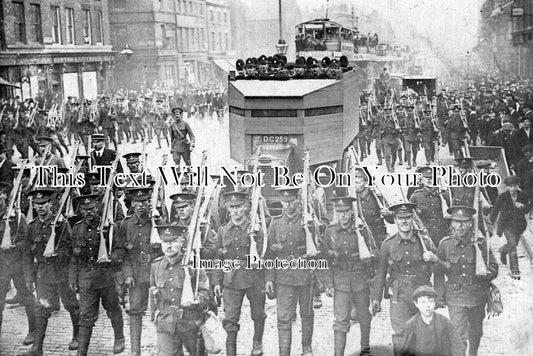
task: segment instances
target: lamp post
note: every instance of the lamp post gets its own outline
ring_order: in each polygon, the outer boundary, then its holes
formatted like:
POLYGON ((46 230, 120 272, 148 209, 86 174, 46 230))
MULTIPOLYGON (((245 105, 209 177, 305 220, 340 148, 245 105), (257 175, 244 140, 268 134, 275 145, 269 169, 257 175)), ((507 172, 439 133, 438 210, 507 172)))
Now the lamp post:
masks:
POLYGON ((466 52, 467 64, 467 73, 469 77, 470 75, 470 59, 471 55, 470 51, 468 51, 466 52))
POLYGON ((282 0, 278 0, 279 6, 279 37, 278 44, 275 45, 277 53, 281 55, 285 55, 287 53, 288 47, 285 40, 283 40, 282 29, 282 0))

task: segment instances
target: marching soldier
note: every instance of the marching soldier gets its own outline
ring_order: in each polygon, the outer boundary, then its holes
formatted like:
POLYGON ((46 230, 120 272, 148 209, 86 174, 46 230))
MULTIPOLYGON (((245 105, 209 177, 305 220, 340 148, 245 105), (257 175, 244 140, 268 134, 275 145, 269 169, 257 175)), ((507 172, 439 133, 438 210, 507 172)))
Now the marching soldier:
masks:
POLYGON ((60 297, 65 309, 69 312, 73 330, 73 337, 68 346, 69 350, 76 350, 78 346, 79 314, 79 305, 76 297, 76 293, 69 288, 67 278, 67 269, 72 255, 71 236, 71 229, 69 224, 65 219, 53 227, 54 219, 51 196, 55 191, 47 189, 40 189, 30 192, 38 218, 30 222, 28 226, 28 231, 25 238, 23 258, 24 275, 28 289, 32 290, 35 283, 37 293, 36 318, 36 328, 35 339, 32 349, 22 355, 28 356, 43 355, 43 344, 49 319, 53 311, 58 310, 60 297), (55 240, 54 253, 51 257, 43 256, 50 238, 55 240))
POLYGON ((372 137, 375 141, 376 154, 378 159, 377 165, 382 165, 382 159, 384 154, 383 151, 383 147, 382 128, 381 126, 383 122, 383 114, 381 110, 372 120, 372 137))
POLYGON ((376 272, 376 277, 373 283, 372 296, 372 308, 376 311, 382 309, 380 305, 384 290, 388 294, 391 301, 390 306, 390 317, 393 330, 392 340, 395 355, 399 355, 399 349, 402 345, 403 331, 406 322, 418 312, 412 302, 412 296, 415 289, 422 285, 431 285, 430 281, 434 264, 438 261, 435 247, 431 240, 418 234, 414 228, 413 212, 417 205, 410 203, 400 203, 389 208, 394 214, 394 219, 398 229, 398 233, 384 241, 380 250, 376 272), (386 281, 387 274, 389 277, 386 281))
POLYGON ((183 110, 184 109, 175 107, 171 110, 175 120, 171 125, 171 141, 172 145, 171 150, 175 164, 179 167, 182 157, 186 166, 191 166, 191 161, 190 156, 195 144, 195 137, 188 123, 182 120, 183 110))
POLYGON ((126 109, 124 106, 124 97, 118 97, 117 102, 114 109, 115 109, 117 120, 116 118, 118 128, 117 132, 118 144, 122 144, 123 133, 127 143, 130 139, 130 124, 127 113, 126 109))
POLYGON ((435 246, 438 246, 441 238, 447 230, 447 222, 444 218, 443 203, 444 198, 441 194, 438 186, 431 186, 432 170, 430 167, 422 167, 417 170, 418 173, 422 174, 422 188, 415 191, 409 199, 411 203, 417 204, 417 212, 435 246))
POLYGON ((453 154, 455 158, 459 158, 463 156, 461 149, 464 145, 464 138, 469 139, 467 122, 462 120, 461 113, 461 108, 457 103, 453 107, 453 113, 449 119, 447 126, 447 138, 450 150, 453 154))
POLYGON ((372 119, 368 111, 368 106, 369 104, 365 101, 361 101, 360 110, 359 109, 360 114, 359 121, 359 132, 356 138, 357 138, 360 155, 360 160, 363 161, 367 156, 367 147, 369 146, 367 142, 367 136, 369 139, 371 132, 371 128, 370 124, 372 119))
POLYGON ((352 208, 355 198, 346 197, 332 198, 338 219, 338 223, 330 225, 326 230, 321 250, 329 256, 331 265, 329 269, 324 272, 323 277, 327 295, 334 298, 334 311, 335 321, 333 326, 335 343, 334 347, 335 356, 344 356, 347 335, 349 331, 352 306, 356 308, 356 318, 359 322, 361 335, 360 341, 361 349, 360 355, 370 355, 370 334, 372 315, 369 311, 370 301, 370 294, 369 283, 374 273, 373 263, 378 252, 373 238, 366 233, 360 234, 356 232, 359 223, 352 208), (363 238, 371 255, 367 258, 361 258, 358 238, 363 238))
POLYGON ((403 128, 405 148, 405 156, 407 163, 407 169, 411 169, 413 165, 415 168, 417 165, 416 159, 419 148, 420 136, 420 124, 415 116, 416 114, 413 110, 415 106, 409 105, 407 108, 407 112, 403 122, 404 125, 403 128))
POLYGON ((151 317, 156 327, 159 353, 161 356, 182 355, 183 345, 190 355, 197 355, 197 344, 199 331, 198 326, 204 319, 205 310, 207 309, 209 284, 205 271, 201 269, 191 269, 191 285, 198 290, 196 297, 197 304, 181 305, 181 299, 185 277, 181 264, 187 245, 186 230, 185 226, 169 225, 159 225, 158 229, 161 240, 161 250, 165 255, 153 261, 150 274, 150 293, 151 317))
POLYGON ((225 314, 223 325, 227 332, 226 351, 227 356, 235 356, 237 352, 237 334, 240 327, 239 322, 243 299, 245 294, 250 302, 251 316, 254 323, 253 350, 251 354, 255 356, 263 354, 262 340, 266 315, 264 308, 265 303, 264 278, 264 271, 257 269, 245 269, 246 257, 250 252, 251 238, 255 239, 258 251, 262 251, 263 237, 261 230, 253 234, 249 232, 252 228, 246 214, 249 207, 249 195, 241 192, 229 192, 224 194, 225 203, 230 215, 230 221, 219 228, 217 235, 217 247, 221 254, 221 258, 241 261, 240 269, 235 269, 218 275, 215 290, 216 295, 220 295, 223 285, 222 295, 225 314))
MULTIPOLYGON (((99 125, 98 125, 101 129, 113 143, 116 151, 118 148, 116 138, 116 130, 115 128, 117 116, 115 109, 113 105, 111 105, 109 96, 102 96, 103 104, 99 111, 99 125)), ((108 141, 106 141, 106 148, 108 145, 108 141)))
POLYGON ((425 155, 427 165, 433 164, 436 158, 435 157, 437 145, 439 144, 439 133, 438 129, 431 116, 431 110, 428 106, 424 110, 424 114, 421 121, 420 126, 421 137, 425 155))
MULTIPOLYGON (((73 255, 69 268, 69 286, 74 292, 79 290, 80 300, 80 322, 78 338, 78 356, 86 356, 87 354, 94 324, 98 318, 100 300, 110 319, 114 333, 114 339, 113 354, 121 353, 125 348, 122 311, 119 304, 119 298, 115 286, 114 275, 117 270, 115 265, 123 260, 122 246, 112 243, 113 251, 109 258, 112 262, 99 262, 101 237, 98 230, 100 222, 100 216, 98 216, 98 195, 85 195, 76 198, 76 202, 83 219, 74 225, 72 233, 72 247, 73 255)), ((110 246, 108 232, 104 232, 104 241, 106 246, 110 246)))
POLYGON ((498 265, 491 251, 487 252, 486 242, 483 238, 479 243, 473 233, 473 217, 477 210, 466 206, 453 206, 447 210, 451 217, 452 234, 443 238, 438 249, 439 265, 435 272, 435 285, 438 297, 437 301, 441 304, 447 304, 451 320, 463 343, 463 355, 468 342, 469 356, 477 355, 478 350, 483 331, 483 320, 485 316, 485 307, 489 285, 492 280, 498 276, 498 265), (476 250, 475 244, 479 244, 483 261, 477 261, 485 264, 488 271, 486 275, 477 275, 476 250), (443 281, 446 275, 447 281, 443 281))
POLYGON ((65 168, 66 166, 62 158, 53 154, 52 155, 52 151, 53 139, 50 137, 42 136, 37 139, 39 143, 39 151, 41 158, 40 165, 45 166, 56 166, 59 168, 65 168))
POLYGON ((387 167, 388 172, 395 172, 394 168, 398 154, 398 150, 400 143, 400 137, 401 129, 397 121, 393 116, 391 108, 385 108, 385 113, 384 120, 381 127, 381 131, 382 135, 384 148, 385 160, 387 167))
MULTIPOLYGON (((32 293, 24 283, 24 279, 19 277, 23 276, 23 268, 22 261, 24 241, 26 235, 27 227, 25 216, 20 214, 20 221, 16 216, 7 220, 9 225, 10 235, 5 237, 10 238, 10 243, 9 248, 0 250, 0 330, 2 325, 2 316, 5 305, 5 297, 11 286, 11 279, 13 279, 20 303, 24 305, 28 323, 28 333, 23 342, 23 345, 29 345, 34 342, 35 330, 34 298, 32 293)), ((0 182, 0 239, 3 239, 6 229, 6 220, 5 215, 7 211, 8 200, 12 187, 11 185, 5 182, 0 182)))
MULTIPOLYGON (((265 287, 267 294, 277 295, 277 318, 279 346, 279 356, 287 356, 291 355, 292 325, 292 319, 296 312, 297 303, 299 304, 302 329, 302 355, 308 356, 312 354, 312 340, 314 323, 312 274, 308 269, 285 270, 281 269, 277 270, 271 269, 266 272, 266 283, 265 287)), ((268 231, 268 247, 266 253, 267 258, 272 259, 278 258, 288 260, 300 258, 306 254, 306 232, 302 226, 302 215, 299 208, 298 187, 291 187, 279 189, 283 213, 280 217, 273 219, 268 231)))
POLYGON ((133 215, 127 217, 121 222, 118 234, 118 243, 124 247, 125 254, 122 266, 122 272, 124 279, 124 284, 128 287, 129 291, 130 311, 129 309, 130 323, 131 355, 140 356, 141 337, 142 329, 142 317, 148 308, 150 275, 150 265, 161 253, 159 245, 152 245, 150 240, 151 236, 152 225, 149 214, 149 207, 151 195, 151 188, 133 188, 128 190, 133 210, 133 215))
POLYGON ((385 222, 392 224, 394 223, 391 211, 386 208, 383 197, 378 197, 376 193, 367 186, 368 182, 368 175, 361 169, 356 169, 354 183, 359 201, 361 204, 361 212, 372 233, 375 243, 378 249, 380 248, 382 243, 388 236, 385 222), (384 208, 379 208, 381 204, 384 208))

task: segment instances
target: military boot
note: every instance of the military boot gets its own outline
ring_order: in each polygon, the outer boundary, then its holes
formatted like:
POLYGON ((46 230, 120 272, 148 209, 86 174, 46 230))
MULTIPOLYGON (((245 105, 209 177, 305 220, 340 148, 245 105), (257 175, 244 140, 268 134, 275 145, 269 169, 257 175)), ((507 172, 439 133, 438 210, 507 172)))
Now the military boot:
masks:
POLYGON ((279 355, 282 356, 290 356, 291 345, 292 341, 292 331, 289 327, 284 329, 278 329, 279 351, 279 355))
POLYGON ((508 253, 507 249, 507 245, 505 245, 499 248, 500 256, 500 260, 503 265, 507 265, 507 253, 508 253))
POLYGON ((79 328, 78 341, 78 345, 77 356, 86 356, 88 352, 89 343, 91 338, 92 332, 92 327, 88 327, 80 326, 79 328))
POLYGON ((337 356, 343 356, 344 354, 346 343, 346 333, 339 331, 334 331, 334 355, 337 356))
POLYGON ((229 356, 236 356, 237 354, 237 349, 236 345, 237 337, 237 332, 228 332, 227 334, 226 347, 226 355, 229 356))
POLYGON ((254 321, 254 326, 253 347, 251 353, 252 356, 258 356, 263 355, 263 351, 262 340, 264 332, 265 319, 263 319, 258 321, 254 321))
POLYGON ((312 356, 312 341, 313 333, 314 321, 313 317, 303 317, 301 322, 302 330, 302 351, 303 349, 302 356, 312 356))
POLYGON ((43 345, 47 326, 48 322, 48 319, 41 316, 36 318, 35 324, 35 336, 32 347, 33 348, 19 355, 23 356, 43 356, 43 345))
POLYGON ((125 348, 125 340, 123 328, 124 326, 122 314, 121 311, 117 313, 114 313, 110 318, 114 333, 114 340, 113 353, 116 354, 123 352, 125 348))
POLYGON ((36 329, 35 314, 35 309, 33 303, 30 305, 25 306, 25 310, 27 318, 28 324, 28 333, 24 340, 23 341, 23 345, 30 345, 34 343, 36 329))
POLYGON ((141 345, 142 323, 142 315, 130 315, 130 329, 131 351, 131 356, 141 356, 141 345))
POLYGON ((75 311, 70 312, 70 316, 73 330, 73 335, 72 339, 69 344, 68 347, 69 350, 77 350, 78 348, 78 344, 79 324, 79 310, 75 310, 75 311))

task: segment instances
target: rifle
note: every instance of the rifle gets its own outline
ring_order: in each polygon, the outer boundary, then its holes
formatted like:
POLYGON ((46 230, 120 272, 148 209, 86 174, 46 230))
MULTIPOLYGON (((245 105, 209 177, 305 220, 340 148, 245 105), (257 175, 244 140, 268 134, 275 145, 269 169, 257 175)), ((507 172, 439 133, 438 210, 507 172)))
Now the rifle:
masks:
POLYGON ((302 224, 305 231, 306 237, 306 254, 309 256, 314 256, 318 253, 313 236, 308 226, 308 222, 314 221, 315 212, 311 203, 310 205, 308 191, 310 169, 309 166, 310 164, 309 151, 305 151, 304 156, 304 166, 302 192, 302 206, 303 210, 302 215, 302 224))
MULTIPOLYGON (((423 252, 427 252, 428 250, 426 246, 423 237, 430 237, 426 228, 415 209, 414 211, 413 209, 413 216, 414 228, 420 241, 423 252)), ((407 203, 407 200, 404 191, 403 191, 400 186, 400 189, 404 203, 407 203)))
MULTIPOLYGON (((194 243, 193 239, 195 238, 196 232, 196 227, 199 221, 199 214, 202 196, 205 188, 202 184, 198 189, 198 190, 193 211, 188 229, 188 235, 187 248, 182 260, 182 266, 185 275, 183 289, 181 299, 181 306, 188 306, 195 300, 195 296, 192 287, 189 269, 189 265, 192 256, 194 243)), ((200 172, 202 172, 207 160, 207 151, 203 151, 200 172)))
POLYGON ((2 121, 4 112, 7 106, 7 104, 5 104, 4 106, 3 104, 2 110, 0 112, 0 124, 1 122, 2 121))
MULTIPOLYGON (((154 185, 151 198, 151 227, 150 240, 150 244, 161 244, 161 240, 156 226, 155 219, 158 215, 157 207, 157 203, 159 199, 159 190, 161 186, 161 178, 159 178, 154 185)), ((168 155, 164 153, 162 160, 161 167, 164 167, 166 164, 168 155)))
MULTIPOLYGON (((249 255, 255 260, 259 259, 259 254, 257 248, 257 243, 255 240, 256 227, 259 217, 258 213, 259 203, 261 195, 261 188, 258 184, 253 187, 251 198, 250 223, 248 232, 250 240, 250 250, 249 255)), ((261 148, 261 146, 257 146, 256 151, 255 158, 253 168, 253 175, 256 176, 258 168, 259 159, 261 148)))
POLYGON ((19 109, 20 111, 20 106, 17 106, 17 108, 15 114, 15 118, 14 116, 15 123, 13 127, 13 129, 16 129, 17 128, 19 124, 20 113, 19 109))
MULTIPOLYGON (((354 185, 350 185, 348 188, 348 192, 349 196, 356 199, 352 204, 354 212, 355 228, 357 239, 359 254, 361 260, 367 259, 372 257, 364 238, 361 234, 360 229, 358 225, 357 220, 359 217, 364 222, 363 225, 366 226, 367 232, 370 232, 370 230, 364 221, 365 221, 361 211, 361 217, 360 214, 361 208, 360 204, 360 200, 358 199, 357 192, 354 185)), ((348 154, 350 158, 350 161, 354 163, 357 162, 357 154, 354 147, 350 146, 348 150, 348 154)), ((353 163, 349 168, 351 177, 355 177, 355 173, 356 167, 353 163)))
MULTIPOLYGON (((70 196, 71 188, 70 186, 66 186, 64 191, 60 200, 59 206, 56 214, 51 225, 51 233, 42 256, 49 258, 56 255, 57 247, 55 243, 56 233, 56 228, 57 224, 63 221, 62 213, 65 206, 70 196)), ((80 143, 76 140, 74 149, 72 154, 73 156, 73 162, 74 160, 80 143)), ((81 166, 81 161, 75 168, 74 173, 74 177, 81 166)))
POLYGON ((104 203, 104 207, 98 231, 100 235, 100 242, 98 256, 98 263, 110 262, 109 253, 112 247, 113 231, 114 226, 113 221, 113 194, 112 190, 113 186, 113 180, 120 157, 118 154, 112 164, 105 190, 103 201, 104 203), (109 246, 109 252, 106 246, 105 230, 108 230, 109 246))
MULTIPOLYGON (((476 276, 481 277, 489 275, 490 273, 484 260, 481 250, 479 246, 482 243, 483 237, 480 238, 479 214, 478 210, 480 203, 480 187, 478 183, 475 188, 474 205, 476 212, 474 216, 474 233, 472 239, 472 243, 475 249, 475 256, 476 260, 475 271, 476 276)), ((484 230, 487 235, 487 242, 489 238, 488 232, 485 226, 483 218, 482 217, 482 222, 484 230)))
POLYGON ((14 214, 14 207, 15 203, 18 193, 26 164, 27 164, 27 159, 22 159, 20 169, 14 182, 14 184, 10 194, 7 206, 3 217, 4 223, 4 232, 1 244, 0 245, 0 249, 6 250, 12 247, 11 232, 11 228, 9 223, 11 218, 14 214))

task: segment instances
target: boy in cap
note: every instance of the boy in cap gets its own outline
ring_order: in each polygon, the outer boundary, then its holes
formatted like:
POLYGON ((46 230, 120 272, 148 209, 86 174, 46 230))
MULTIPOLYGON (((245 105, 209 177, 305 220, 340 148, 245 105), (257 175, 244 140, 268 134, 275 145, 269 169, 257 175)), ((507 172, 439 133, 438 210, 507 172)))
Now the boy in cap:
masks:
POLYGON ((70 288, 74 291, 79 291, 80 315, 80 322, 78 338, 78 356, 83 356, 87 355, 93 328, 99 314, 99 307, 100 301, 112 323, 114 335, 113 354, 121 353, 125 348, 122 311, 119 304, 119 298, 115 286, 114 276, 118 269, 118 264, 123 261, 124 251, 124 246, 119 244, 115 241, 109 242, 109 231, 103 231, 103 241, 99 231, 100 219, 98 209, 99 195, 83 195, 75 199, 83 219, 73 226, 72 237, 72 247, 73 255, 70 262, 68 279, 70 288), (113 250, 109 252, 109 246, 113 246, 113 250), (105 242, 105 249, 100 244, 105 242), (100 251, 107 253, 100 255, 100 251))
POLYGON ((183 116, 183 108, 173 108, 172 113, 175 121, 171 125, 170 130, 171 144, 172 142, 171 151, 176 166, 180 166, 181 160, 183 158, 185 165, 190 167, 191 163, 190 155, 195 145, 195 137, 191 128, 187 122, 183 121, 182 114, 183 116))
MULTIPOLYGON (((23 342, 24 345, 29 345, 34 342, 35 330, 34 298, 31 290, 29 290, 24 282, 23 273, 23 266, 22 262, 24 242, 27 230, 27 225, 25 216, 21 214, 18 216, 10 217, 8 221, 10 233, 10 236, 5 236, 10 238, 9 247, 0 249, 0 300, 4 301, 7 293, 11 286, 11 279, 13 279, 20 303, 24 305, 28 323, 28 333, 23 342)), ((0 237, 3 237, 6 229, 6 220, 3 218, 7 211, 8 200, 12 189, 11 185, 5 182, 0 182, 0 237)), ((2 301, 0 304, 0 330, 2 325, 2 316, 5 305, 2 301)))
POLYGON ((71 229, 69 224, 65 219, 52 228, 55 215, 52 211, 52 202, 51 197, 54 191, 50 189, 38 189, 30 192, 33 202, 37 217, 29 223, 24 245, 23 259, 24 275, 28 288, 32 290, 35 283, 37 293, 36 318, 36 330, 33 348, 22 355, 43 355, 43 344, 49 319, 53 311, 59 310, 60 297, 65 309, 69 312, 72 324, 73 336, 69 346, 69 350, 76 350, 78 346, 77 340, 79 325, 79 304, 76 298, 76 293, 69 288, 67 277, 67 270, 72 253, 71 246, 71 229), (54 254, 50 257, 44 256, 47 244, 52 237, 55 241, 54 254), (55 236, 51 235, 54 227, 55 236))
POLYGON ((380 250, 372 294, 372 308, 378 312, 381 308, 380 304, 386 284, 385 283, 387 275, 389 275, 388 284, 390 300, 390 318, 394 333, 392 337, 395 356, 399 354, 402 343, 404 324, 417 313, 411 299, 413 291, 421 285, 430 285, 433 268, 438 259, 436 255, 436 249, 430 238, 421 235, 415 230, 413 215, 417 205, 410 203, 395 204, 389 208, 393 213, 398 232, 384 241, 380 250))
POLYGON ((413 294, 413 301, 418 313, 407 322, 405 327, 403 343, 401 351, 401 356, 428 356, 432 355, 447 356, 461 356, 461 342, 450 320, 442 314, 435 312, 437 294, 433 288, 426 285, 417 288, 413 294))
POLYGON ((243 300, 245 294, 250 301, 251 315, 254 325, 254 330, 252 356, 263 355, 262 341, 266 316, 264 308, 265 303, 264 278, 264 271, 260 269, 246 269, 245 266, 247 257, 250 252, 251 237, 255 239, 258 251, 262 251, 262 246, 264 238, 261 230, 255 232, 255 227, 251 227, 247 214, 249 207, 249 195, 243 192, 233 191, 224 194, 225 205, 229 212, 230 219, 228 223, 218 228, 216 248, 221 252, 221 258, 241 261, 241 268, 218 274, 214 289, 217 296, 222 295, 224 304, 225 316, 223 323, 224 328, 227 332, 226 355, 231 356, 237 356, 237 334, 240 328, 239 322, 243 300))
POLYGON ((439 305, 447 304, 452 323, 456 329, 462 342, 461 354, 465 354, 467 343, 469 347, 469 355, 473 356, 477 354, 481 338, 483 334, 482 325, 485 314, 485 306, 490 282, 498 275, 498 265, 491 251, 487 252, 486 239, 479 241, 474 236, 473 217, 476 213, 476 209, 466 206, 453 206, 447 210, 451 218, 451 224, 452 234, 443 238, 440 243, 438 250, 438 256, 439 262, 435 271, 434 281, 439 305), (477 243, 488 271, 487 275, 481 276, 476 275, 476 251, 473 243, 477 243))
POLYGON ((118 244, 124 247, 124 258, 121 271, 124 282, 129 291, 130 311, 129 309, 130 321, 130 330, 131 352, 132 356, 140 356, 140 351, 142 327, 142 317, 145 313, 148 307, 150 275, 150 265, 161 253, 159 245, 151 243, 151 234, 153 226, 150 217, 150 212, 149 208, 152 189, 148 187, 144 188, 133 188, 127 189, 127 194, 131 202, 131 206, 133 210, 133 214, 127 217, 121 222, 118 234, 118 244))
POLYGON ((198 323, 203 322, 206 308, 207 310, 209 284, 207 276, 203 269, 191 269, 191 283, 193 290, 197 288, 196 300, 192 305, 182 305, 181 300, 185 276, 181 264, 187 246, 186 227, 174 225, 159 225, 158 230, 162 242, 161 249, 164 256, 156 259, 151 265, 150 278, 150 292, 151 318, 156 327, 159 355, 175 355, 182 354, 183 345, 191 356, 197 354, 198 323))
POLYGON ((512 279, 520 279, 520 275, 517 251, 517 245, 521 236, 527 227, 527 221, 524 215, 530 211, 530 202, 527 194, 518 189, 520 180, 517 176, 509 176, 504 179, 506 191, 499 195, 491 212, 491 221, 498 226, 496 233, 499 236, 505 234, 507 243, 499 249, 500 255, 500 260, 502 264, 507 265, 507 255, 509 258, 509 263, 512 279))
POLYGON ((340 197, 332 199, 337 216, 338 222, 327 227, 321 249, 329 257, 330 267, 321 274, 327 295, 334 298, 334 311, 335 321, 333 326, 334 332, 335 352, 336 356, 344 355, 347 335, 349 331, 352 307, 355 306, 357 319, 360 325, 361 339, 361 355, 370 355, 370 333, 372 316, 369 311, 370 301, 370 295, 369 282, 373 273, 373 261, 377 255, 378 251, 373 238, 362 228, 360 233, 370 253, 370 257, 364 258, 360 257, 358 235, 355 229, 359 229, 359 217, 354 217, 353 205, 357 199, 349 197, 340 197))

